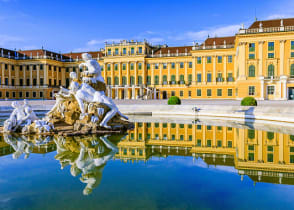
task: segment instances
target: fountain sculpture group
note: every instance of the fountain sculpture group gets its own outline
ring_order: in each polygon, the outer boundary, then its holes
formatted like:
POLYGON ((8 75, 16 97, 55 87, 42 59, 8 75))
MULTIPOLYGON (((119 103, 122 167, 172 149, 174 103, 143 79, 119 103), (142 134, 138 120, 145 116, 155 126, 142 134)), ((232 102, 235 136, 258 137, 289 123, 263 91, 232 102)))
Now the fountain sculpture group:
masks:
POLYGON ((55 94, 56 102, 52 109, 51 109, 42 120, 38 118, 26 100, 25 99, 23 105, 17 102, 12 102, 13 111, 9 118, 4 122, 3 133, 18 132, 27 134, 30 133, 55 133, 59 131, 63 131, 68 134, 75 135, 91 133, 118 131, 124 131, 130 128, 134 125, 128 121, 128 117, 122 114, 111 98, 107 97, 105 94, 106 86, 103 78, 101 75, 101 69, 99 63, 95 60, 93 60, 90 54, 85 53, 81 55, 85 62, 80 64, 79 68, 86 68, 86 70, 81 73, 82 78, 80 79, 74 71, 70 73, 71 82, 68 89, 61 87, 59 92, 55 94), (69 130, 64 130, 63 128, 69 125, 73 127, 69 130))

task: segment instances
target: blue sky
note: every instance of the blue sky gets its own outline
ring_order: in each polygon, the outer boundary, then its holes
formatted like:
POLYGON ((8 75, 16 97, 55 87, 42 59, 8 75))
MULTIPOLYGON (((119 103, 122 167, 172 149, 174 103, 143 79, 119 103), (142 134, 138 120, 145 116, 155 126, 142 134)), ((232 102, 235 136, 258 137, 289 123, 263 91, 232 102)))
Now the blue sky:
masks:
POLYGON ((72 0, 48 0, 44 1, 30 0, 0 0, 0 47, 12 49, 34 49, 43 47, 56 52, 99 50, 103 46, 105 41, 118 41, 123 39, 132 40, 141 40, 145 39, 154 44, 166 44, 170 46, 191 45, 193 41, 201 42, 208 36, 226 36, 235 34, 243 22, 247 27, 254 21, 255 11, 258 19, 262 20, 276 18, 294 17, 294 1, 280 0, 278 5, 276 0, 220 1, 213 1, 183 0, 179 1, 169 0, 150 0, 146 1, 124 0, 86 0, 82 1, 72 0))

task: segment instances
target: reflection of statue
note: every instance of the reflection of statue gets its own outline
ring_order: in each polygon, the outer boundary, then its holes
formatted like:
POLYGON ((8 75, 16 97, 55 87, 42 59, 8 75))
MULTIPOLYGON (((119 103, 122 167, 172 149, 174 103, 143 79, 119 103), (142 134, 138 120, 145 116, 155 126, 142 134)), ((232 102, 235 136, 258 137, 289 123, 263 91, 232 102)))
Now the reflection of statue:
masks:
POLYGON ((86 195, 90 194, 94 188, 95 188, 100 184, 104 167, 108 161, 115 155, 118 150, 116 146, 111 143, 108 139, 108 136, 103 136, 99 137, 95 137, 87 138, 79 139, 81 138, 75 139, 74 137, 70 138, 60 137, 58 139, 54 139, 57 145, 57 155, 54 157, 59 161, 63 169, 67 165, 71 165, 70 169, 72 176, 77 176, 81 173, 80 181, 86 184, 86 186, 83 191, 83 194, 86 195))
POLYGON ((4 141, 8 144, 13 148, 15 152, 12 155, 13 159, 17 159, 23 154, 25 155, 24 158, 27 159, 35 146, 38 146, 39 149, 43 145, 47 147, 47 144, 50 143, 51 139, 51 137, 49 136, 45 137, 39 136, 31 136, 17 135, 13 135, 5 133, 4 134, 4 141))

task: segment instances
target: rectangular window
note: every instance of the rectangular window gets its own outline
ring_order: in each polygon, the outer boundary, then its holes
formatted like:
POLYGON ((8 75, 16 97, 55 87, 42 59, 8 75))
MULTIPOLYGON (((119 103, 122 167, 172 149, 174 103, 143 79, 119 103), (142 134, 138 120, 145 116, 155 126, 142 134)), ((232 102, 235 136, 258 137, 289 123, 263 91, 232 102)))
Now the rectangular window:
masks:
POLYGON ((291 50, 294 50, 294 41, 291 41, 291 50))
POLYGON ((115 55, 118 55, 119 53, 119 49, 117 48, 115 48, 115 55))
POLYGON ((294 52, 291 52, 291 57, 294 57, 294 52))
POLYGON ((273 51, 274 49, 274 42, 268 42, 268 51, 273 51))
POLYGON ((171 63, 171 68, 174 69, 175 69, 175 63, 171 63))
POLYGON ((232 63, 232 55, 229 55, 228 58, 228 63, 232 63))
POLYGON ((197 96, 201 96, 201 89, 197 89, 197 96))
POLYGON ((217 96, 222 96, 222 89, 217 89, 217 96))
POLYGON ((273 162, 273 154, 271 153, 269 154, 267 154, 267 162, 273 162))
POLYGON ((229 82, 233 82, 234 80, 233 75, 234 74, 230 72, 229 74, 228 72, 228 76, 227 81, 229 82))
POLYGON ((141 55, 142 54, 142 50, 143 52, 142 47, 139 47, 138 51, 141 55))
POLYGON ((250 161, 254 161, 254 153, 249 153, 248 156, 248 160, 250 161))
POLYGON ((268 53, 268 58, 274 58, 274 53, 268 53))
POLYGON ((167 69, 167 63, 163 63, 163 69, 167 69))
POLYGON ((192 74, 189 74, 188 76, 188 80, 191 84, 192 80, 192 74))
POLYGON ((217 142, 217 147, 222 147, 222 142, 223 141, 219 140, 217 142))
POLYGON ((111 65, 109 64, 107 64, 107 70, 110 71, 111 69, 111 65))
POLYGON ((111 55, 111 49, 108 49, 108 55, 111 55))
POLYGON ((201 125, 197 125, 197 130, 201 130, 202 126, 201 125))
POLYGON ((138 63, 138 70, 141 70, 142 68, 142 63, 138 63))
POLYGON ((180 68, 184 68, 184 63, 182 61, 180 64, 180 68))
POLYGON ((115 64, 114 66, 114 70, 118 70, 118 64, 115 64))
POLYGON ((197 146, 200 147, 201 145, 201 139, 197 139, 197 146))
POLYGON ((211 147, 211 140, 207 140, 207 147, 211 147))
POLYGON ((123 54, 126 55, 126 48, 123 48, 123 54))
POLYGON ((253 151, 254 151, 254 145, 248 145, 248 150, 253 151))
POLYGON ((22 98, 23 94, 22 92, 19 92, 19 98, 22 98))
POLYGON ((250 96, 254 96, 255 94, 255 86, 249 86, 249 94, 250 96))
POLYGON ((228 148, 232 148, 232 141, 228 141, 228 148))
POLYGON ((267 91, 268 95, 274 95, 275 91, 275 86, 267 86, 267 91))
POLYGON ((255 54, 249 54, 249 59, 255 59, 255 54))
POLYGON ((154 64, 155 69, 159 69, 159 64, 154 64))
POLYGON ((188 96, 191 97, 192 93, 192 91, 188 91, 188 96))
POLYGON ((148 62, 147 66, 147 70, 150 70, 150 64, 148 62))
POLYGON ((255 50, 255 43, 249 43, 249 50, 250 52, 254 52, 255 50))
POLYGON ((197 57, 197 64, 201 64, 201 57, 197 57))
POLYGON ((222 73, 220 72, 218 73, 217 74, 217 79, 216 77, 217 81, 218 82, 223 82, 222 73))
POLYGON ((131 54, 134 54, 135 53, 134 48, 131 48, 131 54))
POLYGON ((123 64, 122 66, 122 70, 126 70, 126 64, 123 64))
POLYGON ((232 93, 232 89, 228 89, 227 91, 227 95, 230 96, 234 95, 232 93))
POLYGON ((198 73, 197 76, 197 82, 201 82, 201 73, 198 73))
POLYGON ((192 62, 189 62, 189 68, 192 68, 192 62))
POLYGON ((218 63, 222 63, 222 56, 218 56, 218 63))
POLYGON ((208 56, 207 58, 207 62, 208 64, 211 63, 211 56, 208 56))
POLYGON ((212 89, 207 89, 207 96, 211 96, 212 95, 211 90, 212 89))
POLYGON ((207 73, 207 82, 211 82, 212 74, 211 73, 207 73))
POLYGON ((184 93, 183 95, 183 91, 180 91, 180 96, 183 97, 184 93))

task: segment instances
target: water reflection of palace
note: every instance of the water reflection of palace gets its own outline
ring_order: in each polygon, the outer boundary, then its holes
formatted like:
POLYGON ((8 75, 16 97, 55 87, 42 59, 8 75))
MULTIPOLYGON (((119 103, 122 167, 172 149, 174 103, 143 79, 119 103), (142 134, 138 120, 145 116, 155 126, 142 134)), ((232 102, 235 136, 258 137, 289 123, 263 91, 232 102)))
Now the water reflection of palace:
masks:
POLYGON ((161 123, 155 122, 149 123, 147 122, 141 123, 136 121, 134 130, 129 132, 128 136, 117 144, 119 151, 114 157, 126 161, 137 161, 141 160, 146 161, 152 156, 192 156, 196 158, 200 158, 209 165, 219 165, 232 166, 236 168, 243 179, 243 175, 248 175, 253 181, 289 184, 294 184, 294 135, 279 133, 268 131, 229 127, 194 124, 161 123))
POLYGON ((294 135, 282 133, 274 132, 278 129, 258 130, 249 129, 245 126, 219 126, 224 124, 207 125, 201 124, 186 124, 155 122, 135 122, 135 128, 125 136, 101 136, 73 137, 47 136, 0 135, 0 156, 11 154, 14 159, 17 159, 23 155, 26 159, 32 153, 46 153, 57 150, 55 159, 59 161, 62 169, 69 165, 72 176, 80 176, 80 181, 85 184, 83 193, 87 195, 100 184, 104 167, 109 160, 113 158, 126 162, 148 161, 151 157, 184 156, 188 156, 193 157, 193 160, 200 159, 208 165, 234 167, 238 172, 242 180, 244 175, 248 175, 254 182, 264 182, 286 184, 294 184, 294 135))

